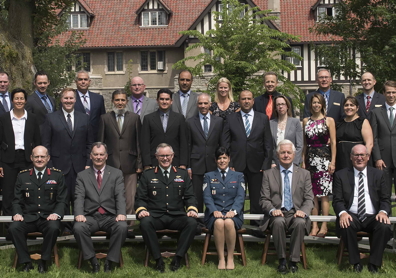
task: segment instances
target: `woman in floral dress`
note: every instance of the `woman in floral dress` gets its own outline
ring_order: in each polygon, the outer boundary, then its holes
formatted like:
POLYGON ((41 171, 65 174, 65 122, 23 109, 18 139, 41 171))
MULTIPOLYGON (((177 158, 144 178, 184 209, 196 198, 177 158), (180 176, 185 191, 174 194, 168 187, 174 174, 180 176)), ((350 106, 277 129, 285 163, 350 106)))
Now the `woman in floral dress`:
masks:
MULTIPOLYGON (((314 195, 314 208, 311 215, 318 215, 319 211, 319 205, 318 198, 321 198, 321 205, 322 215, 329 215, 329 199, 328 195, 332 193, 332 175, 335 169, 336 155, 336 133, 335 122, 333 118, 325 116, 325 111, 326 105, 325 100, 322 94, 317 93, 313 95, 310 104, 310 108, 312 116, 303 120, 303 124, 305 136, 304 135, 303 167, 310 171, 311 175, 312 187, 314 195)), ((324 237, 327 233, 327 223, 323 222, 320 229, 317 222, 312 222, 312 228, 310 234, 312 236, 324 237)))
POLYGON ((240 112, 240 106, 238 102, 234 102, 231 83, 227 78, 223 77, 218 80, 216 88, 215 99, 210 108, 211 113, 216 116, 221 117, 226 120, 227 115, 236 112, 240 112))

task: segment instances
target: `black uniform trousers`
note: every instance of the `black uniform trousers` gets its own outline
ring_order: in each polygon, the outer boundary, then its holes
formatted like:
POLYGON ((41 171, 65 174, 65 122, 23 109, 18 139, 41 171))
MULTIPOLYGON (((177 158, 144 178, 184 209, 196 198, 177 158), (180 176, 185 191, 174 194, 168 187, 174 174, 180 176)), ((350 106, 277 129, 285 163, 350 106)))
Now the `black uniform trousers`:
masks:
POLYGON ((360 254, 359 256, 357 237, 356 233, 359 231, 364 231, 370 233, 371 235, 370 253, 369 262, 374 265, 378 266, 382 266, 382 259, 385 247, 387 243, 391 237, 391 225, 387 224, 381 223, 375 219, 376 215, 369 215, 364 222, 360 222, 358 218, 357 214, 352 213, 348 212, 354 220, 350 222, 350 226, 347 228, 340 228, 340 233, 347 247, 349 254, 349 261, 352 265, 356 264, 360 262, 360 254))
POLYGON ((60 234, 61 224, 60 220, 48 220, 44 218, 39 218, 38 220, 31 222, 27 223, 23 221, 15 221, 10 224, 9 228, 9 232, 18 255, 18 263, 22 263, 20 264, 31 262, 30 256, 28 251, 27 240, 27 234, 34 232, 41 232, 43 235, 42 253, 41 256, 42 260, 48 261, 51 260, 51 251, 57 240, 57 236, 60 234))
MULTIPOLYGON (((251 172, 247 167, 243 172, 244 173, 245 181, 247 182, 249 194, 250 204, 250 214, 263 214, 262 208, 261 207, 259 203, 260 198, 260 194, 263 176, 262 172, 255 173, 251 172)), ((256 220, 251 220, 250 223, 251 225, 258 226, 260 225, 260 221, 256 220)))
MULTIPOLYGON (((75 168, 71 167, 70 171, 66 174, 64 176, 68 194, 67 197, 67 203, 64 214, 67 215, 74 215, 74 207, 75 189, 77 174, 74 169, 75 168)), ((67 222, 63 224, 65 228, 71 231, 73 228, 73 223, 75 222, 67 222)))
POLYGON ((161 258, 161 253, 158 238, 155 230, 169 229, 176 230, 180 231, 176 253, 177 256, 184 257, 194 239, 196 231, 197 223, 196 219, 185 215, 180 216, 176 216, 165 214, 158 218, 151 217, 151 215, 140 219, 140 225, 144 241, 147 245, 152 255, 155 260, 161 258))
POLYGON ((98 231, 104 231, 110 234, 109 251, 107 255, 107 260, 114 262, 119 263, 120 258, 120 254, 121 248, 125 241, 127 236, 127 225, 126 221, 121 221, 115 222, 116 216, 108 213, 104 214, 100 214, 99 212, 95 212, 92 216, 86 216, 86 222, 75 222, 73 230, 74 230, 74 235, 79 246, 81 251, 82 251, 84 260, 87 260, 95 256, 95 251, 91 237, 92 234, 98 231))

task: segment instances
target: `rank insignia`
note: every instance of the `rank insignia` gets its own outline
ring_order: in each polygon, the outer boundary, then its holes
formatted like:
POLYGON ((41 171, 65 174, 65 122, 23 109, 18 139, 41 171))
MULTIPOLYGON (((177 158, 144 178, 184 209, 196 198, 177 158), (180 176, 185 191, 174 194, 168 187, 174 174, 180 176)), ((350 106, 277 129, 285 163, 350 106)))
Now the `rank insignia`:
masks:
POLYGON ((152 192, 154 197, 155 196, 157 195, 157 191, 154 191, 152 192))
POLYGON ((230 181, 230 183, 237 183, 237 181, 230 181))
POLYGON ((184 182, 184 180, 180 177, 182 176, 176 176, 176 179, 175 177, 174 182, 184 182))
POLYGON ((159 180, 157 179, 153 179, 149 182, 152 183, 159 183, 159 180))
POLYGON ((211 179, 211 183, 220 183, 218 179, 211 179))
POLYGON ((54 180, 49 180, 45 183, 48 184, 56 184, 58 183, 54 180))

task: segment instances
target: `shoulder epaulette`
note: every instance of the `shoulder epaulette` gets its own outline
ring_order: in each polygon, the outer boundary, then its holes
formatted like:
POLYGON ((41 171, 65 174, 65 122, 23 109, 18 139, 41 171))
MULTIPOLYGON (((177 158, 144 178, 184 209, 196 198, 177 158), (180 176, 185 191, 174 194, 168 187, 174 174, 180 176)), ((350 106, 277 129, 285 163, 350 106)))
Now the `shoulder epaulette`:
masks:
POLYGON ((49 169, 53 170, 51 171, 61 172, 61 170, 59 169, 57 169, 53 167, 49 169))
POLYGON ((30 171, 32 169, 26 169, 21 171, 18 173, 22 173, 30 171))
POLYGON ((144 172, 154 169, 156 167, 150 167, 146 169, 145 168, 144 172))

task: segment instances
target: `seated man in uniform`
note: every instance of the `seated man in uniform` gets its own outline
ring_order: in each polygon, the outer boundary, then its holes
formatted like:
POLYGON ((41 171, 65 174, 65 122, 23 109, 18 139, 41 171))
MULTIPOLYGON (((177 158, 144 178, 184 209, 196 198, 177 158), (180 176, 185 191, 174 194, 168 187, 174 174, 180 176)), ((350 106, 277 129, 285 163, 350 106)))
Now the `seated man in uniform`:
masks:
POLYGON ((171 264, 171 270, 176 272, 180 267, 180 262, 190 246, 194 238, 196 230, 197 223, 195 219, 198 215, 198 211, 191 181, 188 174, 187 170, 172 166, 172 162, 174 154, 172 147, 164 143, 160 143, 156 149, 156 158, 160 165, 144 171, 140 180, 140 184, 137 191, 135 206, 137 218, 139 219, 143 238, 151 253, 156 262, 156 269, 160 272, 164 272, 165 266, 161 256, 156 230, 167 229, 180 230, 180 235, 176 255, 171 264))
POLYGON ((44 146, 38 146, 32 150, 31 159, 35 168, 29 170, 25 170, 19 173, 15 187, 15 197, 13 201, 13 221, 9 227, 9 231, 18 256, 19 263, 24 264, 23 271, 28 272, 33 268, 28 250, 27 241, 27 234, 33 232, 42 232, 44 238, 42 247, 41 260, 38 266, 38 272, 43 273, 47 271, 46 261, 51 260, 51 251, 55 244, 61 228, 60 220, 62 219, 66 208, 67 192, 63 175, 60 170, 52 168, 47 168, 47 164, 50 158, 48 151, 44 146))

